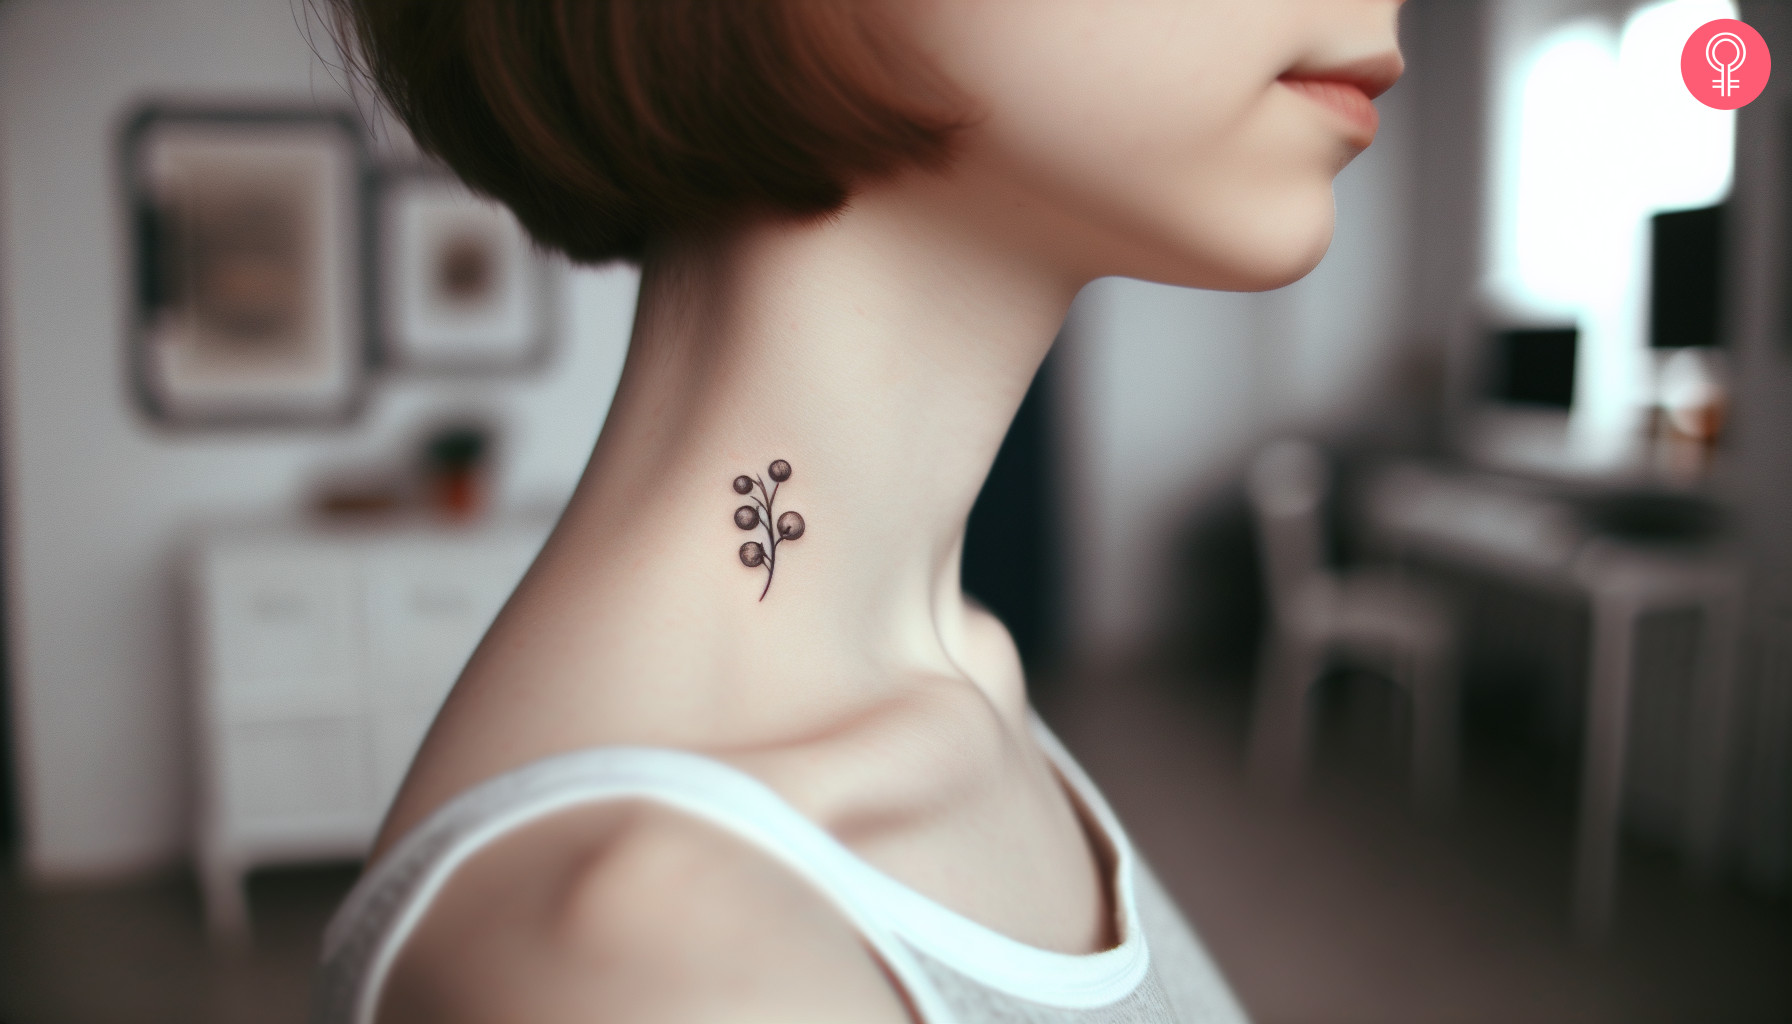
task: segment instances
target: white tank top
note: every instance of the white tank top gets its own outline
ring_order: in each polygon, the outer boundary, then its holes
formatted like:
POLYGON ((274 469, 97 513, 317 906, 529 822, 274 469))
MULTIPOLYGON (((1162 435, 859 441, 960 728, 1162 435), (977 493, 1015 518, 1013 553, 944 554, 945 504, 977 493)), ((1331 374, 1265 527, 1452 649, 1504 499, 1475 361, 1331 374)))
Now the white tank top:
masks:
POLYGON ((397 843, 357 884, 327 929, 313 1011, 313 1024, 372 1024, 383 983, 400 949, 458 866, 507 832, 571 806, 614 800, 648 800, 689 813, 748 841, 807 881, 846 918, 889 971, 923 1022, 1021 1022, 1037 1024, 1245 1024, 1245 1016, 1215 967, 1090 780, 1037 717, 1033 730, 1075 799, 1114 852, 1111 890, 1116 896, 1120 942, 1112 949, 1084 956, 1053 952, 1020 943, 930 900, 870 865, 752 776, 721 762, 688 752, 660 748, 602 747, 549 757, 485 781, 447 803, 397 843))

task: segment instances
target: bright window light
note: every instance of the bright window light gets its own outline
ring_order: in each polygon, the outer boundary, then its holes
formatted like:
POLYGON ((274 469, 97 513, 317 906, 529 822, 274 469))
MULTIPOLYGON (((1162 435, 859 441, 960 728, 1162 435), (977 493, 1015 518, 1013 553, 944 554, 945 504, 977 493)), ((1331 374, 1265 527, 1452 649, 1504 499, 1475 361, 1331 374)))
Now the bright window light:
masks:
POLYGON ((1693 98, 1680 82, 1679 55, 1686 38, 1705 21, 1737 15, 1731 0, 1669 0, 1638 7, 1616 37, 1597 21, 1564 24, 1541 39, 1520 66, 1501 144, 1490 290, 1518 316, 1578 321, 1582 336, 1571 432, 1579 454, 1592 463, 1616 463, 1628 455, 1639 436, 1636 422, 1650 392, 1646 354, 1647 218, 1660 211, 1712 205, 1727 197, 1733 172, 1734 112, 1711 110, 1693 98))
POLYGON ((1611 37, 1597 25, 1577 24, 1557 30, 1540 45, 1522 79, 1514 235, 1516 281, 1523 299, 1544 309, 1577 310, 1590 295, 1606 288, 1621 254, 1618 226, 1624 205, 1611 187, 1613 152, 1622 139, 1608 112, 1617 104, 1615 62, 1611 37))
POLYGON ((1637 201, 1648 213, 1708 206, 1722 201, 1729 193, 1733 171, 1735 112, 1714 110, 1697 101, 1684 86, 1678 65, 1685 41, 1698 26, 1715 19, 1736 17, 1735 5, 1727 0, 1673 0, 1641 7, 1628 20, 1618 43, 1619 93, 1629 122, 1623 128, 1629 144, 1630 160, 1625 175, 1637 201))

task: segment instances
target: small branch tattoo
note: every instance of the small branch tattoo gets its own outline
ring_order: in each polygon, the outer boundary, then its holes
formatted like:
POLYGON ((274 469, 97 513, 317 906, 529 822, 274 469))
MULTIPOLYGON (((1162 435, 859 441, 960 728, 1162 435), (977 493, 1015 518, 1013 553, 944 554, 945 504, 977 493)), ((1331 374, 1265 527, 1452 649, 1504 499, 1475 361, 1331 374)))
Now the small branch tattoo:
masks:
POLYGON ((788 461, 779 458, 769 464, 767 472, 773 482, 769 491, 763 478, 740 475, 733 479, 732 488, 737 494, 749 496, 752 504, 738 506, 733 515, 734 524, 741 530, 750 531, 763 526, 768 542, 748 541, 740 546, 739 560, 748 568, 764 567, 768 575, 759 600, 763 601, 772 581, 775 567, 775 555, 778 544, 785 541, 794 541, 803 536, 806 526, 803 516, 795 511, 786 511, 780 515, 774 515, 774 504, 779 486, 790 479, 791 467, 788 461))

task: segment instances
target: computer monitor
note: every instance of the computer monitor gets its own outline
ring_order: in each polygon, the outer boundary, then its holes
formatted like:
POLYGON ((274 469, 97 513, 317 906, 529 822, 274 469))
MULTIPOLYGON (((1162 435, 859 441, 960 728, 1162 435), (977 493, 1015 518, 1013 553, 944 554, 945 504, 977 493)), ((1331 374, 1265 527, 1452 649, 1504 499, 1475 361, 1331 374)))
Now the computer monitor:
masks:
POLYGON ((1574 325, 1499 329, 1491 333, 1489 355, 1491 363, 1487 379, 1487 398, 1500 404, 1566 411, 1572 407, 1574 395, 1579 331, 1574 325))
POLYGON ((1481 328, 1481 371, 1461 437, 1464 456, 1472 463, 1497 472, 1556 477, 1584 473, 1570 430, 1570 414, 1574 405, 1580 332, 1575 325, 1551 324, 1515 326, 1507 325, 1481 328))
POLYGON ((1657 349, 1713 346, 1718 344, 1725 262, 1724 227, 1726 204, 1710 207, 1661 213, 1651 219, 1650 346, 1657 349))

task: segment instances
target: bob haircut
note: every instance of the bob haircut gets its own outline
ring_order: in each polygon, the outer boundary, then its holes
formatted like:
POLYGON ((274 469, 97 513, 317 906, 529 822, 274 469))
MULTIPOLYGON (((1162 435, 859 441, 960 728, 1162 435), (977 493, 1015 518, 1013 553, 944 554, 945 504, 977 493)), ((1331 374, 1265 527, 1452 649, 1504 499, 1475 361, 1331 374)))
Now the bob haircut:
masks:
POLYGON ((584 263, 640 258, 655 238, 705 229, 752 213, 814 218, 839 210, 857 181, 910 166, 937 167, 946 162, 957 123, 957 97, 931 69, 892 50, 864 3, 853 0, 323 0, 350 66, 385 98, 425 151, 441 159, 470 186, 507 204, 538 243, 584 263))

